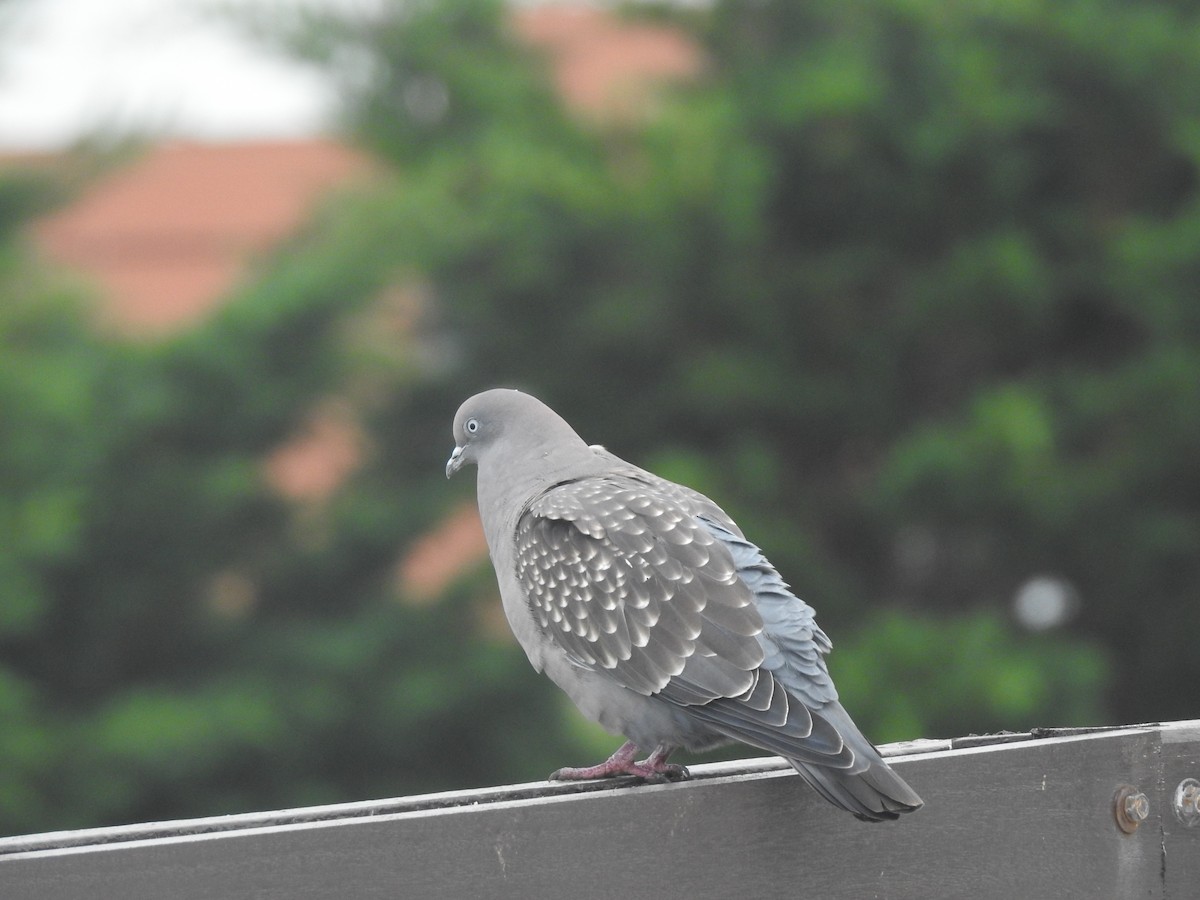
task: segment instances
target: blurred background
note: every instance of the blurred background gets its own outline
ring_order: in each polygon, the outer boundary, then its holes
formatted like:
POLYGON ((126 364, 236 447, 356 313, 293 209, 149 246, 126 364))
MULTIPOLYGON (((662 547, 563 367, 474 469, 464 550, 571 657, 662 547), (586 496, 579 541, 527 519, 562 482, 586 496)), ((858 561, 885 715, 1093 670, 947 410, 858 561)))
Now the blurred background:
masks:
POLYGON ((876 742, 1053 725, 1098 725, 1196 717, 1200 656, 1200 13, 1194 2, 1099 0, 750 0, 624 5, 437 0, 154 3, 0 0, 0 834, 295 806, 539 779, 558 765, 596 762, 618 742, 585 724, 548 681, 532 673, 504 624, 473 505, 473 476, 445 482, 452 413, 465 396, 490 385, 522 385, 559 409, 586 439, 717 498, 811 604, 836 645, 830 664, 847 706, 876 742))

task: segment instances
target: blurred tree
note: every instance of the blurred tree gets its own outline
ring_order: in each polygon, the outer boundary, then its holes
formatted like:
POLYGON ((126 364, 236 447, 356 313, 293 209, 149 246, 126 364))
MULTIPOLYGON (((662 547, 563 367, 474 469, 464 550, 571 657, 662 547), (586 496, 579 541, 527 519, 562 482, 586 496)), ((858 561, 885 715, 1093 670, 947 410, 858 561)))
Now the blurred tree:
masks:
POLYGON ((369 467, 332 502, 290 506, 267 483, 264 461, 328 395, 402 385, 394 354, 364 357, 364 298, 375 298, 383 282, 359 265, 360 245, 333 225, 323 230, 323 250, 301 238, 265 281, 207 326, 157 346, 123 345, 97 337, 81 307, 12 240, 0 248, 0 409, 0 529, 0 833, 308 803, 460 785, 464 779, 503 781, 526 750, 519 732, 546 733, 546 771, 566 747, 552 698, 515 704, 525 667, 472 620, 479 572, 433 609, 397 604, 395 565, 403 546, 427 529, 449 498, 433 494, 426 472, 441 468, 436 458, 379 467, 369 467), (486 726, 500 715, 516 732, 486 726))
POLYGON ((710 10, 655 9, 707 41, 707 74, 644 117, 580 125, 553 101, 540 62, 514 43, 499 2, 416 0, 392 4, 371 24, 301 21, 290 45, 344 75, 348 126, 398 173, 332 206, 210 324, 162 345, 135 348, 97 340, 57 288, 34 272, 8 228, 0 253, 0 466, 0 591, 0 830, 12 831, 306 803, 527 778, 598 752, 553 690, 495 630, 493 584, 485 565, 462 575, 437 604, 420 605, 396 585, 396 557, 471 491, 441 480, 453 409, 468 392, 499 383, 526 386, 563 411, 588 439, 714 495, 760 542, 835 637, 834 671, 849 707, 876 740, 999 728, 1188 716, 1198 609, 1200 306, 1196 299, 1199 14, 1187 4, 1096 1, 1051 4, 913 4, 905 0, 721 1, 710 10), (331 399, 354 412, 366 436, 362 467, 326 502, 289 504, 264 482, 262 459, 331 399), (1040 574, 1064 584, 1078 618, 1067 628, 1035 635, 1017 629, 1008 608, 1019 588, 1040 574))
MULTIPOLYGON (((1088 678, 1072 677, 1031 646, 1045 680, 1031 694, 1056 700, 1028 712, 1076 720, 1095 715, 1108 659, 1116 676, 1106 695, 1112 715, 1129 721, 1188 715, 1186 686, 1197 675, 1178 625, 1195 622, 1197 487, 1188 458, 1199 426, 1198 304, 1190 287, 1197 230, 1197 106, 1190 51, 1198 23, 1190 6, 1117 2, 947 9, 877 0, 851 3, 719 2, 710 15, 685 14, 711 36, 709 76, 650 120, 587 131, 506 111, 465 140, 455 119, 427 120, 395 108, 424 141, 390 144, 410 188, 389 207, 396 248, 431 279, 441 327, 455 340, 457 368, 428 387, 452 398, 489 383, 525 384, 565 411, 586 435, 711 492, 734 509, 837 634, 852 621, 870 626, 863 603, 882 600, 1003 621, 1019 588, 1039 575, 1062 579, 1077 611, 1076 638, 1038 638, 1093 647, 1065 653, 1088 678)), ((472 108, 446 58, 431 55, 421 72, 388 66, 399 46, 363 41, 391 94, 403 97, 407 82, 438 85, 444 109, 472 108)), ((369 137, 379 133, 377 94, 369 89, 350 104, 369 137)), ((971 618, 927 630, 926 652, 952 641, 971 618)), ((992 722, 1017 725, 997 706, 992 722)))

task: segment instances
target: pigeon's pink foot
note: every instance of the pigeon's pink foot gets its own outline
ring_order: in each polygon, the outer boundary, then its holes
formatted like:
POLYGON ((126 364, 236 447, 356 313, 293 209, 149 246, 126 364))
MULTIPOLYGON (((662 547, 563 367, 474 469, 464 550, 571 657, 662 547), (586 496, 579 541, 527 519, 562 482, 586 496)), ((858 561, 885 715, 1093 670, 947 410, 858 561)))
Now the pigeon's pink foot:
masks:
POLYGON ((550 780, 590 780, 621 776, 633 776, 648 782, 661 782, 687 779, 691 775, 685 766, 667 763, 667 758, 672 751, 660 745, 643 762, 635 762, 638 747, 631 742, 626 742, 606 761, 595 766, 577 768, 571 767, 560 768, 549 776, 550 780))

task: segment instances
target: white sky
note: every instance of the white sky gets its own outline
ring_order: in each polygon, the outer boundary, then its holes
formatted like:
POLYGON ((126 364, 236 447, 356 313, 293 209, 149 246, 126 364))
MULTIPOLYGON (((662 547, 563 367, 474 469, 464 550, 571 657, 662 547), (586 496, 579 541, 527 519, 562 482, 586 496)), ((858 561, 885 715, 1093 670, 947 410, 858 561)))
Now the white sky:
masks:
MULTIPOLYGON (((314 70, 283 60, 213 12, 214 0, 0 0, 0 149, 15 150, 56 148, 101 129, 118 133, 134 132, 217 140, 304 136, 320 131, 331 121, 336 99, 328 82, 314 70)), ((215 0, 231 7, 269 8, 296 5, 297 0, 215 0)), ((378 5, 367 0, 302 0, 306 5, 358 9, 378 5)))

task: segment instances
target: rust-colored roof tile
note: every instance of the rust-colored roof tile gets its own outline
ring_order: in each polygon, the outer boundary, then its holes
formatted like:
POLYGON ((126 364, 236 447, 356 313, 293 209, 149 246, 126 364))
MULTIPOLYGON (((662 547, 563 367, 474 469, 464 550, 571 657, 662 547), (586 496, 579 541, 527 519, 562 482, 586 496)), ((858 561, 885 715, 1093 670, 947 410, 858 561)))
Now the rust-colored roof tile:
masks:
POLYGON ((397 567, 397 584, 405 599, 419 603, 433 601, 470 567, 478 565, 487 557, 488 549, 475 504, 468 501, 458 506, 431 531, 416 541, 397 567))
POLYGON ((327 140, 216 145, 176 142, 152 148, 144 156, 104 177, 76 202, 37 223, 34 234, 48 258, 96 281, 107 302, 106 316, 119 330, 133 334, 160 334, 194 323, 230 292, 255 256, 267 252, 297 229, 324 193, 370 171, 371 165, 363 155, 342 144, 327 140))
MULTIPOLYGON (((161 145, 101 178, 74 203, 37 223, 34 234, 47 257, 96 283, 105 299, 100 314, 119 332, 135 336, 158 336, 195 323, 224 299, 245 275, 249 261, 270 250, 300 227, 323 193, 369 173, 373 164, 360 153, 336 141, 317 139, 300 141, 215 144, 176 142, 161 145)), ((513 20, 515 32, 549 57, 557 87, 568 105, 586 116, 618 118, 643 111, 656 83, 693 77, 704 65, 700 49, 683 34, 667 25, 625 20, 590 6, 549 5, 516 10, 513 20)))
POLYGON ((352 412, 341 404, 332 401, 321 405, 312 413, 300 431, 270 454, 263 463, 268 483, 283 496, 294 501, 320 502, 332 495, 361 464, 365 453, 365 438, 352 412))
POLYGON ((548 5, 519 10, 514 15, 514 29, 520 38, 548 54, 553 67, 555 83, 566 104, 578 112, 598 118, 623 118, 642 112, 655 87, 662 82, 679 81, 695 77, 703 69, 704 59, 700 48, 679 30, 666 25, 621 19, 612 13, 594 7, 575 5, 548 5))

